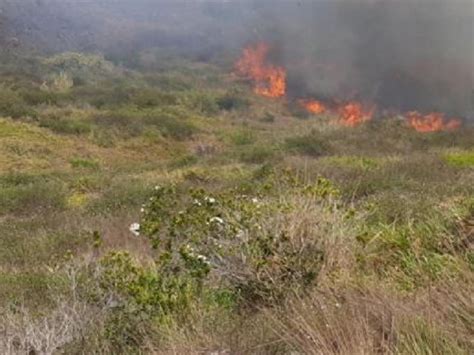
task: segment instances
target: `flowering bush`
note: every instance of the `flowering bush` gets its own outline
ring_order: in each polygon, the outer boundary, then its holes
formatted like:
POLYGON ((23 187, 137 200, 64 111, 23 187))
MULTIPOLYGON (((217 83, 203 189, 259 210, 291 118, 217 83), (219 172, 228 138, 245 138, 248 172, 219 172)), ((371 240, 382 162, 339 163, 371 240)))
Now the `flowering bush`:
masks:
POLYGON ((305 184, 289 174, 277 179, 271 175, 252 189, 252 196, 242 189, 233 188, 211 193, 203 189, 192 189, 185 191, 173 186, 157 186, 149 201, 143 206, 141 224, 132 224, 131 229, 134 234, 142 234, 149 238, 157 254, 157 264, 160 274, 192 280, 200 285, 226 287, 232 289, 244 301, 257 302, 278 300, 290 291, 295 291, 314 283, 324 259, 321 241, 314 232, 323 232, 330 227, 328 222, 318 219, 318 215, 309 216, 313 213, 333 213, 337 208, 335 202, 338 191, 329 181, 322 179, 313 184, 305 184), (287 190, 284 196, 293 196, 284 200, 278 192, 282 187, 287 190), (317 223, 309 222, 312 217, 317 223), (299 224, 298 217, 303 223, 299 224))

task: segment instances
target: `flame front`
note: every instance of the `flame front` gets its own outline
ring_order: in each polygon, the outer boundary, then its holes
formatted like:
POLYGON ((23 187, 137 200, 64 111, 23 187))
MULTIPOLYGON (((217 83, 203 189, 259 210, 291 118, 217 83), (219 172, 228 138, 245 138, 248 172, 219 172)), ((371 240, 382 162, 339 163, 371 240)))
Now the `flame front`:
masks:
POLYGON ((451 119, 447 120, 444 114, 435 112, 424 115, 416 111, 412 111, 406 114, 406 118, 409 125, 419 132, 426 133, 430 132, 447 131, 454 130, 458 129, 461 125, 461 121, 457 119, 451 119))
POLYGON ((364 108, 362 104, 358 102, 350 102, 343 105, 337 109, 340 119, 340 123, 346 126, 354 127, 365 122, 370 121, 373 117, 373 109, 368 110, 364 108))
POLYGON ((327 109, 325 105, 321 102, 316 100, 298 100, 299 104, 305 108, 308 112, 315 114, 321 114, 327 111, 327 109))
MULTIPOLYGON (((271 98, 277 98, 285 96, 287 88, 287 73, 285 68, 268 63, 267 59, 270 49, 269 45, 261 41, 254 46, 250 46, 244 49, 240 58, 235 65, 237 74, 250 80, 254 81, 254 92, 260 95, 271 98)), ((308 111, 313 114, 319 114, 329 112, 338 116, 338 123, 350 127, 354 127, 373 119, 374 113, 374 107, 368 109, 362 104, 356 101, 346 102, 336 107, 330 103, 326 105, 326 103, 313 99, 301 99, 297 102, 308 111)), ((445 114, 435 112, 427 114, 422 114, 416 111, 411 111, 404 115, 409 125, 419 132, 425 133, 430 132, 455 130, 462 126, 461 120, 455 119, 446 119, 445 114)))
POLYGON ((249 78, 255 82, 255 87, 254 89, 257 94, 267 97, 274 98, 283 97, 286 93, 286 72, 284 68, 272 65, 266 62, 267 57, 270 47, 265 43, 259 43, 255 46, 245 48, 241 57, 236 64, 236 69, 239 75, 249 78))

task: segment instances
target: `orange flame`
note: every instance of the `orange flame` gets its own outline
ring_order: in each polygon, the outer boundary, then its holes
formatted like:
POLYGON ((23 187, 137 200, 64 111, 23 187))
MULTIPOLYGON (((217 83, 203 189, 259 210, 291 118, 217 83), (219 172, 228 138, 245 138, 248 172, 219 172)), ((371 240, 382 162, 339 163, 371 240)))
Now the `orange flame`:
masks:
POLYGON ((284 68, 276 66, 266 63, 266 59, 270 48, 266 43, 259 43, 254 47, 249 47, 244 49, 241 57, 236 64, 236 69, 239 75, 249 78, 255 81, 255 87, 254 89, 257 94, 267 97, 276 98, 284 96, 286 92, 286 72, 284 68))
POLYGON ((412 111, 406 114, 406 118, 410 126, 419 132, 426 133, 430 132, 447 131, 454 130, 458 129, 461 125, 461 121, 457 119, 453 119, 447 120, 444 114, 435 112, 424 115, 416 111, 412 111))
POLYGON ((299 104, 303 106, 308 112, 315 114, 321 114, 327 111, 327 109, 325 105, 321 102, 316 100, 298 100, 299 104))
POLYGON ((373 117, 373 109, 368 110, 363 107, 361 103, 355 102, 349 102, 340 107, 339 107, 337 111, 340 117, 340 123, 346 126, 354 127, 365 122, 370 121, 373 117))

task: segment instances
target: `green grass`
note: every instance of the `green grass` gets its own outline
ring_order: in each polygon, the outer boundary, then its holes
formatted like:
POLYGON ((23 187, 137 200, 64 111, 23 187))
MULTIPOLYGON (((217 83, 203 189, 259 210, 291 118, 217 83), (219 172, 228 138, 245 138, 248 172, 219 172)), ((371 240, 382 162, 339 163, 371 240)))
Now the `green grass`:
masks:
POLYGON ((448 164, 455 167, 466 168, 474 167, 474 152, 461 152, 459 153, 449 153, 444 155, 443 158, 448 164))
POLYGON ((289 152, 295 153, 312 157, 318 157, 330 154, 330 147, 328 143, 324 139, 320 137, 315 133, 310 133, 312 134, 301 136, 287 138, 286 143, 286 147, 289 152))

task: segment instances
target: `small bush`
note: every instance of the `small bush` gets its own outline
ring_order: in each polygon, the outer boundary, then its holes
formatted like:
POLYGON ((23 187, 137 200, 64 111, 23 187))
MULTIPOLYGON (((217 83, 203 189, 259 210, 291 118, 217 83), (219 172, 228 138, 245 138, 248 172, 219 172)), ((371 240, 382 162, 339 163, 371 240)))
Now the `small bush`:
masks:
POLYGON ((89 210, 94 213, 106 215, 132 208, 139 208, 141 204, 149 194, 149 190, 145 183, 136 179, 123 179, 121 180, 113 180, 106 186, 102 188, 101 198, 91 202, 88 206, 89 210))
POLYGON ((474 167, 474 152, 466 152, 462 153, 452 153, 444 155, 444 159, 450 166, 465 168, 474 167))
POLYGON ((144 130, 143 118, 139 116, 139 113, 135 112, 130 112, 123 110, 116 110, 118 111, 113 111, 99 114, 93 118, 93 122, 100 127, 105 129, 110 130, 109 135, 113 132, 115 134, 121 137, 125 137, 125 138, 138 136, 142 134, 144 130))
POLYGON ((275 121, 275 117, 272 113, 268 112, 266 112, 263 117, 260 118, 260 121, 266 123, 274 123, 275 121))
POLYGON ((313 157, 317 157, 327 155, 330 153, 330 147, 328 143, 324 140, 320 138, 313 133, 312 134, 296 137, 286 139, 286 146, 287 150, 291 152, 309 156, 313 157))
POLYGON ((63 71, 60 72, 55 74, 51 76, 51 78, 48 83, 44 82, 41 88, 46 91, 52 91, 62 93, 68 92, 74 85, 74 82, 72 77, 63 71))
POLYGON ((160 74, 151 74, 151 73, 144 78, 149 85, 154 86, 166 91, 182 91, 191 90, 192 86, 189 79, 185 76, 177 74, 166 74, 168 73, 160 74))
POLYGON ((246 108, 250 105, 249 100, 244 97, 243 97, 242 93, 227 93, 216 100, 217 105, 219 109, 228 111, 233 110, 245 109, 246 108))
POLYGON ((170 167, 173 168, 182 168, 188 166, 190 166, 198 162, 198 160, 197 156, 189 154, 189 155, 182 156, 174 160, 170 163, 170 167))
POLYGON ((43 104, 52 105, 56 105, 60 101, 61 95, 57 93, 36 89, 37 90, 30 89, 32 90, 24 90, 21 94, 25 102, 29 105, 35 106, 43 104))
POLYGON ((242 130, 237 132, 230 137, 233 144, 239 146, 244 145, 248 145, 254 142, 256 138, 255 137, 255 136, 251 130, 242 130))
POLYGON ((34 115, 34 111, 31 110, 20 94, 12 90, 0 87, 0 115, 6 117, 19 118, 25 116, 30 116, 34 115))
POLYGON ((47 118, 42 118, 39 123, 40 127, 47 128, 54 132, 62 134, 75 135, 87 134, 87 133, 91 132, 92 128, 90 124, 82 120, 70 119, 59 119, 51 117, 47 118))
POLYGON ((0 214, 14 213, 15 214, 40 214, 55 210, 62 210, 65 206, 65 190, 61 183, 44 178, 30 180, 15 180, 14 184, 4 182, 0 187, 0 194, 2 197, 0 200, 0 214))
POLYGON ((112 83, 105 83, 100 86, 93 86, 87 85, 75 87, 66 95, 64 95, 65 99, 71 102, 83 103, 87 103, 97 108, 114 108, 123 106, 130 103, 131 97, 131 89, 125 85, 115 85, 112 83))
POLYGON ((131 99, 131 103, 136 105, 141 108, 150 108, 162 106, 168 106, 177 104, 177 99, 174 95, 157 90, 153 89, 142 89, 132 95, 131 99))
POLYGON ((202 114, 209 115, 215 115, 219 110, 215 97, 211 94, 199 92, 191 92, 185 96, 183 100, 187 107, 202 114))
MULTIPOLYGON (((297 212, 300 220, 306 220, 302 212, 300 203, 314 199, 314 206, 319 212, 312 217, 322 216, 317 205, 332 198, 333 194, 321 194, 321 188, 327 191, 327 187, 320 184, 302 184, 290 177, 287 182, 280 180, 276 184, 285 183, 292 198, 281 202, 279 193, 274 195, 267 189, 269 185, 264 183, 254 188, 254 198, 235 189, 225 190, 218 193, 192 189, 187 193, 172 187, 157 187, 154 194, 145 207, 140 232, 149 238, 158 255, 159 274, 193 279, 197 282, 207 284, 208 278, 220 280, 216 287, 229 285, 245 304, 255 305, 260 302, 277 301, 289 293, 306 287, 314 282, 322 265, 324 250, 321 240, 316 236, 300 238, 290 222, 297 212)), ((313 234, 317 230, 324 234, 326 222, 318 219, 319 226, 315 229, 305 224, 313 234)))
POLYGON ((190 137, 197 132, 197 128, 193 124, 168 114, 163 113, 163 114, 157 113, 159 114, 150 114, 145 117, 144 122, 149 125, 156 126, 164 136, 173 138, 178 140, 182 140, 186 139, 190 137))
POLYGON ((246 163, 255 164, 260 164, 265 163, 271 160, 275 157, 275 151, 270 148, 262 146, 251 146, 250 148, 243 151, 240 155, 240 160, 246 163))
POLYGON ((74 158, 70 160, 70 163, 73 168, 80 169, 78 168, 87 169, 92 169, 97 170, 100 166, 98 162, 94 160, 81 158, 74 158))

